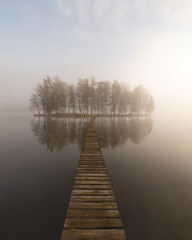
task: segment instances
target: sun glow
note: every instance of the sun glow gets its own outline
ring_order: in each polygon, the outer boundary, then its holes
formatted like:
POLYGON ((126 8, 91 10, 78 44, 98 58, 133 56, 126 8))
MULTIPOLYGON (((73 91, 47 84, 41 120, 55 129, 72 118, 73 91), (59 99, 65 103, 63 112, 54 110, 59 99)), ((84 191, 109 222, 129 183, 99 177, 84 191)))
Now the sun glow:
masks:
POLYGON ((158 105, 158 100, 162 103, 167 104, 167 108, 173 108, 173 105, 185 109, 192 105, 191 91, 192 87, 192 47, 191 42, 192 36, 185 36, 170 34, 164 35, 158 35, 154 37, 146 39, 138 50, 138 54, 134 55, 128 64, 130 67, 125 71, 130 73, 130 79, 134 79, 139 84, 144 82, 146 87, 153 90, 154 95, 158 105))

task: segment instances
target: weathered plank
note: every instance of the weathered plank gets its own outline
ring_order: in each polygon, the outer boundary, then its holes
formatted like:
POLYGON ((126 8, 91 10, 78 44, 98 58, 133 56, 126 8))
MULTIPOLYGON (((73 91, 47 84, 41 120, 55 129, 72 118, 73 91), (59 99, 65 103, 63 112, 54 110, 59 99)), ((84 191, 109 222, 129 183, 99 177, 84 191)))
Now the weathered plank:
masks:
POLYGON ((88 180, 94 181, 98 181, 96 180, 103 181, 109 181, 109 177, 108 176, 104 177, 99 176, 101 177, 93 176, 85 177, 81 176, 80 178, 80 176, 76 176, 75 179, 76 182, 77 180, 80 181, 90 181, 88 180))
POLYGON ((94 230, 78 230, 74 229, 72 230, 64 230, 62 235, 61 240, 80 240, 78 239, 85 240, 96 240, 100 239, 105 240, 126 240, 126 238, 125 233, 123 229, 112 229, 94 230))
POLYGON ((72 193, 70 194, 75 195, 99 195, 97 196, 102 195, 113 195, 113 191, 111 190, 72 190, 72 193))
POLYGON ((101 202, 105 202, 105 201, 109 202, 113 202, 115 201, 115 197, 112 195, 107 195, 99 196, 101 195, 91 196, 86 195, 80 196, 82 195, 78 196, 72 195, 71 196, 70 202, 74 202, 73 201, 77 202, 81 201, 79 202, 92 202, 90 201, 97 202, 95 201, 101 202))
POLYGON ((78 168, 79 166, 79 169, 83 168, 87 168, 85 169, 90 168, 96 168, 97 169, 98 168, 106 170, 106 169, 104 164, 100 165, 95 165, 91 164, 93 165, 88 164, 90 165, 79 164, 78 168))
POLYGON ((92 168, 86 169, 81 169, 83 168, 79 169, 78 168, 77 173, 98 173, 103 174, 101 173, 106 173, 108 172, 104 169, 90 169, 92 168))
POLYGON ((67 208, 72 209, 117 209, 117 205, 116 202, 70 202, 69 207, 67 208))
POLYGON ((112 190, 112 186, 110 185, 96 185, 90 184, 92 185, 73 185, 73 190, 112 190))
POLYGON ((105 219, 67 219, 65 222, 64 229, 103 229, 120 228, 118 229, 123 228, 122 222, 120 218, 115 218, 113 219, 107 218, 105 219))
POLYGON ((66 218, 107 218, 105 217, 112 218, 118 218, 120 217, 119 212, 118 210, 110 210, 104 209, 100 210, 100 209, 95 210, 87 209, 68 209, 66 218))
POLYGON ((76 173, 76 177, 83 177, 81 176, 86 177, 108 177, 107 171, 106 173, 76 173))
POLYGON ((95 184, 93 185, 97 184, 96 185, 98 184, 103 185, 103 184, 107 185, 111 185, 110 181, 102 181, 98 180, 92 181, 91 180, 85 181, 80 181, 75 179, 74 184, 81 184, 82 185, 87 184, 85 185, 89 184, 90 185, 95 184))

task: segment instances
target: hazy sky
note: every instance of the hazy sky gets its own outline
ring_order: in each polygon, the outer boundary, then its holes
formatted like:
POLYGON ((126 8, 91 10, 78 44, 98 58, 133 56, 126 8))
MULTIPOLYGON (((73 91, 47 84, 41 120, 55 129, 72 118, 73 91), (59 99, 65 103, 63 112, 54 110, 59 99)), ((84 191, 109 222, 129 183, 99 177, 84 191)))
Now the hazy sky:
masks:
POLYGON ((142 83, 155 98, 157 110, 164 111, 166 105, 170 111, 183 110, 192 112, 192 0, 39 0, 0 0, 0 105, 11 107, 19 105, 27 107, 29 98, 32 90, 47 75, 51 77, 58 76, 65 81, 76 83, 78 78, 95 76, 97 80, 118 80, 127 81, 131 88, 142 83))

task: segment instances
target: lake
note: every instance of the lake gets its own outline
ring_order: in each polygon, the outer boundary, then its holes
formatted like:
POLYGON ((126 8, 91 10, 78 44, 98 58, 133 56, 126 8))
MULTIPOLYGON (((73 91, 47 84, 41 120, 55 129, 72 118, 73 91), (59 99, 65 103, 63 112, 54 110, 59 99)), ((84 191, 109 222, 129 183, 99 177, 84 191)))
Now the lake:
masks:
MULTIPOLYGON (((189 120, 183 117, 174 118, 153 116, 155 117, 122 117, 116 118, 100 117, 95 120, 95 124, 98 136, 121 216, 128 239, 135 240, 192 240, 192 146, 192 127, 189 120)), ((71 118, 47 119, 34 117, 28 114, 0 114, 0 184, 1 194, 0 203, 1 221, 0 240, 25 240, 59 240, 61 235, 78 162, 83 138, 89 118, 75 119, 71 118)))

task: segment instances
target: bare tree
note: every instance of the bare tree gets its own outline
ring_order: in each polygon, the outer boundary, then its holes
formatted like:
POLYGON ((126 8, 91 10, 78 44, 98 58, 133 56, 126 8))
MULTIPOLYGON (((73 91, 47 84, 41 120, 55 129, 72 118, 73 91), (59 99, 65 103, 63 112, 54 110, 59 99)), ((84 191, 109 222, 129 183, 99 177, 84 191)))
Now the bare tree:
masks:
POLYGON ((68 86, 69 96, 68 104, 69 108, 69 112, 71 110, 74 114, 76 110, 76 102, 75 89, 74 85, 71 84, 68 86))
POLYGON ((30 101, 29 109, 32 111, 37 110, 38 112, 38 114, 40 114, 41 108, 41 102, 39 96, 35 93, 33 93, 29 101, 30 101))

